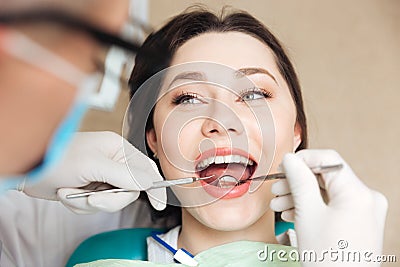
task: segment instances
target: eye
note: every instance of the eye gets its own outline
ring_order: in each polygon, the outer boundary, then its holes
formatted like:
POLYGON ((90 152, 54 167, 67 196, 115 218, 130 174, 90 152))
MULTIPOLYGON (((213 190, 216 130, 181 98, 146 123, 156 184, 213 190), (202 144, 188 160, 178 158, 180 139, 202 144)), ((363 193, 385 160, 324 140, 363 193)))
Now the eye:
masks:
POLYGON ((199 104, 204 103, 197 94, 193 93, 182 92, 182 93, 174 97, 172 101, 173 104, 177 105, 184 104, 182 105, 195 104, 199 104))
POLYGON ((240 95, 240 101, 244 101, 244 102, 256 100, 260 99, 271 98, 273 97, 272 93, 269 92, 264 89, 255 87, 254 88, 246 89, 242 91, 239 95, 240 95))

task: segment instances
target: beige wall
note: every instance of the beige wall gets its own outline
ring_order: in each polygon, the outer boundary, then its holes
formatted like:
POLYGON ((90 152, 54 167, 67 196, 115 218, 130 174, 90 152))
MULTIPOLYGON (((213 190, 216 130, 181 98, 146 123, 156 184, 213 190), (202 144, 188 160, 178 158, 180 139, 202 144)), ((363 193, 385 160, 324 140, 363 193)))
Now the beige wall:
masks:
MULTIPOLYGON (((371 187, 384 193, 389 199, 389 209, 385 240, 385 254, 396 254, 400 262, 400 238, 398 227, 400 223, 400 118, 400 106, 398 102, 400 97, 400 1, 394 0, 308 1, 210 1, 196 1, 205 4, 217 11, 225 4, 246 10, 261 20, 279 37, 286 47, 296 67, 302 85, 309 123, 311 148, 334 148, 348 161, 358 175, 371 187)), ((91 112, 86 119, 83 130, 99 130, 108 129, 120 132, 122 117, 127 101, 127 94, 121 97, 120 105, 115 113, 91 112)), ((182 0, 150 0, 150 21, 152 25, 159 26, 171 16, 177 14, 194 2, 182 0)))

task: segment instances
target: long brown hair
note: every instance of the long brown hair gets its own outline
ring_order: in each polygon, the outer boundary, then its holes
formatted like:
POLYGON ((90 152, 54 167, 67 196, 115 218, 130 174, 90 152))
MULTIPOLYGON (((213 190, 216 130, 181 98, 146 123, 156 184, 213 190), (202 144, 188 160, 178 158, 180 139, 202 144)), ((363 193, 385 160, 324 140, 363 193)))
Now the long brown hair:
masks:
MULTIPOLYGON (((160 29, 149 36, 145 41, 136 56, 135 65, 130 79, 131 97, 145 81, 158 72, 168 67, 176 50, 190 39, 201 34, 209 32, 229 32, 233 31, 240 32, 250 35, 258 39, 264 43, 272 50, 279 70, 288 85, 292 97, 296 107, 296 112, 297 116, 296 120, 301 129, 301 142, 297 150, 305 149, 308 145, 306 115, 305 115, 300 85, 294 68, 278 39, 259 21, 245 11, 237 11, 230 13, 223 12, 218 16, 200 7, 196 6, 188 9, 187 11, 174 17, 160 29)), ((147 128, 153 128, 151 119, 147 123, 147 128)))

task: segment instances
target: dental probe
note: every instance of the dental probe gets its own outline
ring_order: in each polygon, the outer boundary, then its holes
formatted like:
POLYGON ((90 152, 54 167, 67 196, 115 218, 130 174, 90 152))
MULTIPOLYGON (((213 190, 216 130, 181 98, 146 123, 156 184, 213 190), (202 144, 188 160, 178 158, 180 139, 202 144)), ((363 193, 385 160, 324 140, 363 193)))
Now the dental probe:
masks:
MULTIPOLYGON (((310 170, 315 174, 320 174, 334 171, 339 170, 342 168, 343 168, 343 164, 337 164, 333 165, 323 165, 315 167, 311 167, 310 170)), ((286 174, 284 173, 277 173, 273 174, 265 175, 247 179, 242 181, 237 181, 239 182, 243 182, 249 180, 267 180, 282 179, 286 178, 286 174)), ((223 176, 218 179, 225 177, 223 176)))
MULTIPOLYGON (((180 185, 189 184, 197 181, 204 180, 208 179, 213 177, 215 175, 210 175, 212 176, 200 177, 189 177, 173 180, 167 180, 154 182, 152 186, 148 189, 146 190, 165 187, 169 187, 175 185, 180 185)), ((95 191, 91 191, 80 193, 70 194, 66 196, 67 199, 71 199, 84 197, 96 194, 97 193, 111 193, 126 192, 141 191, 139 190, 134 190, 118 188, 114 188, 110 189, 100 190, 95 191)))

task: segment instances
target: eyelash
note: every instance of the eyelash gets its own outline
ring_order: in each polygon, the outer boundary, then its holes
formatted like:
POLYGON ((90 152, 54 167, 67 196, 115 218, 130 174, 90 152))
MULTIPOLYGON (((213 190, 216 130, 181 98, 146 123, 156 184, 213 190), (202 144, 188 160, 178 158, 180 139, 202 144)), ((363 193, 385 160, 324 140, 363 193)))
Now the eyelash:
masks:
POLYGON ((194 93, 186 92, 181 92, 180 94, 176 96, 172 99, 172 103, 175 105, 183 104, 183 101, 192 99, 197 98, 199 98, 198 94, 194 93))
MULTIPOLYGON (((273 96, 274 95, 270 92, 262 88, 254 87, 252 88, 250 88, 242 90, 239 94, 240 96, 240 98, 242 98, 246 95, 250 93, 254 93, 260 95, 261 95, 265 98, 272 98, 273 96)), ((242 99, 241 99, 241 101, 246 101, 242 99)))
MULTIPOLYGON (((265 98, 272 98, 273 94, 272 93, 261 88, 253 87, 254 88, 250 88, 242 90, 239 94, 240 98, 241 98, 240 101, 247 101, 242 99, 245 95, 252 93, 256 94, 261 95, 265 98)), ((180 94, 176 96, 172 99, 172 103, 175 105, 183 104, 184 100, 198 99, 199 95, 195 93, 187 92, 181 92, 180 94)))

